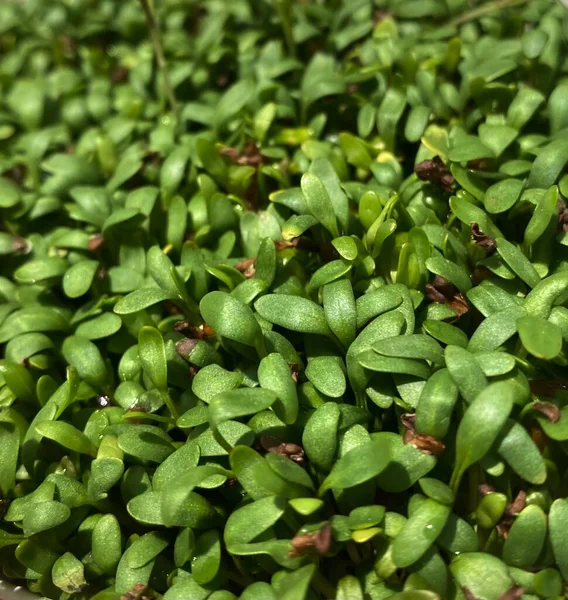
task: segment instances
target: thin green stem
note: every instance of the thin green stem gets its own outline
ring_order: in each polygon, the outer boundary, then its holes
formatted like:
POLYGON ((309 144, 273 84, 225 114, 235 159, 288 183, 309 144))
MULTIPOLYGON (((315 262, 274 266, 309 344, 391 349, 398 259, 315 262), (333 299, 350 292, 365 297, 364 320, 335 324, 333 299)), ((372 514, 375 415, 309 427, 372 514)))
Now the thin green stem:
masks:
POLYGON ((180 416, 169 393, 167 392, 166 391, 163 395, 164 402, 166 405, 174 421, 178 420, 180 416))
POLYGON ((462 14, 457 16, 449 21, 446 25, 453 26, 458 26, 464 23, 478 19, 499 10, 506 8, 521 5, 530 1, 528 0, 495 0, 495 1, 484 4, 462 14))
POLYGON ((153 46, 159 71, 161 72, 164 89, 168 102, 173 112, 176 123, 176 130, 179 134, 179 129, 181 125, 181 121, 179 113, 179 106, 176 99, 174 90, 169 79, 167 68, 167 63, 164 51, 161 34, 151 4, 151 0, 140 0, 153 46))
POLYGON ((296 45, 293 37, 291 13, 291 4, 289 0, 275 0, 277 10, 281 26, 289 54, 294 59, 296 55, 296 45))

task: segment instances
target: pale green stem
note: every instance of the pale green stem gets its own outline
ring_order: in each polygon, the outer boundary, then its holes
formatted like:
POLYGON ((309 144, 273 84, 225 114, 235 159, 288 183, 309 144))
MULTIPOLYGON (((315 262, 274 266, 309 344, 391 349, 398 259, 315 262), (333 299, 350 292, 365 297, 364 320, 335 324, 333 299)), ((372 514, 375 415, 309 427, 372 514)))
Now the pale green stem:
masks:
POLYGON ((140 0, 155 53, 157 64, 163 80, 163 84, 166 96, 174 115, 176 122, 176 132, 181 125, 181 121, 179 113, 179 107, 176 99, 174 90, 169 79, 167 68, 167 62, 165 56, 161 35, 151 4, 151 0, 140 0))

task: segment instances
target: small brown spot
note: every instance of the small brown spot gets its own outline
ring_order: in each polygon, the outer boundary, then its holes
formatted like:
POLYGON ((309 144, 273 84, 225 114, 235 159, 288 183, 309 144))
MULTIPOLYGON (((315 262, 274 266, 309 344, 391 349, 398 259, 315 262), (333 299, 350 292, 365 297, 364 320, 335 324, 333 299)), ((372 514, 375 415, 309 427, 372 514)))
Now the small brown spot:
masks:
POLYGON ((562 199, 558 199, 557 203, 558 217, 558 231, 568 232, 568 209, 565 203, 562 199))
POLYGON ((29 249, 29 245, 26 239, 22 237, 18 236, 12 236, 12 252, 16 254, 25 254, 29 249))
POLYGON ((513 585, 510 589, 500 596, 498 600, 516 600, 521 597, 524 593, 524 588, 517 585, 513 585))
POLYGON ((244 259, 235 264, 235 269, 243 274, 245 278, 253 278, 256 272, 256 258, 247 258, 249 259, 244 259))
POLYGON ((434 158, 425 160, 415 165, 414 171, 421 180, 428 181, 441 188, 445 191, 449 193, 452 191, 455 180, 453 176, 447 168, 439 156, 435 156, 434 158))
POLYGON ((376 10, 373 19, 373 25, 376 26, 391 15, 388 11, 384 11, 379 9, 380 10, 376 10))
POLYGON ((149 592, 147 585, 140 583, 134 586, 130 591, 125 594, 121 595, 121 600, 151 600, 155 596, 152 594, 145 595, 149 592))
POLYGON ((317 555, 322 556, 328 552, 332 543, 332 529, 330 524, 326 522, 318 532, 309 533, 295 536, 291 541, 292 547, 288 554, 290 558, 301 556, 309 552, 314 551, 317 555))
POLYGON ((484 496, 495 492, 495 488, 492 485, 485 483, 478 485, 478 490, 481 495, 484 496))
POLYGON ((488 166, 487 160, 483 159, 474 159, 467 162, 467 166, 469 169, 476 170, 487 170, 488 166))
POLYGON ((254 140, 248 139, 245 143, 242 152, 232 147, 225 147, 220 150, 220 154, 227 157, 236 164, 241 165, 245 165, 258 167, 260 165, 267 162, 267 158, 262 155, 259 148, 254 140))
POLYGON ((104 237, 100 234, 95 234, 90 237, 88 243, 88 247, 89 251, 94 252, 100 250, 103 246, 105 242, 104 237))
POLYGON ((123 65, 119 65, 112 71, 111 78, 112 83, 119 84, 125 82, 128 78, 129 72, 127 68, 123 65))
POLYGON ((405 444, 409 443, 415 447, 424 454, 436 456, 442 454, 445 450, 445 445, 440 441, 433 437, 428 435, 418 434, 415 429, 415 422, 416 416, 412 413, 408 413, 401 416, 401 421, 404 427, 403 440, 405 444))
POLYGON ((547 447, 549 440, 538 422, 533 422, 530 427, 529 433, 531 438, 542 454, 547 447))
POLYGON ((478 285, 485 280, 490 279, 494 276, 492 272, 486 267, 482 265, 478 265, 474 267, 471 276, 471 280, 474 285, 478 285))
POLYGON ((468 587, 462 587, 462 590, 466 600, 478 600, 478 599, 471 591, 468 587))
MULTIPOLYGON (((134 405, 129 408, 127 412, 132 413, 145 413, 147 412, 143 407, 138 405, 134 405)), ((129 422, 133 424, 144 424, 145 420, 143 419, 129 419, 129 422)))
POLYGON ((208 337, 213 337, 215 333, 211 326, 205 323, 198 326, 192 325, 186 320, 181 320, 176 323, 173 330, 182 333, 188 337, 192 338, 196 340, 202 340, 208 337))
POLYGON ((483 249, 486 255, 490 255, 494 253, 496 249, 496 243, 495 239, 483 233, 477 223, 471 223, 471 238, 476 244, 478 246, 483 249))
POLYGON ((516 516, 525 508, 526 504, 526 499, 527 495, 524 490, 520 490, 514 500, 505 507, 504 515, 508 517, 512 517, 516 516))
POLYGON ((176 343, 176 351, 180 356, 186 360, 190 360, 189 359, 198 342, 199 341, 195 339, 185 338, 176 343))
POLYGON ((178 315, 182 314, 182 311, 172 302, 168 300, 164 300, 162 303, 167 313, 171 315, 178 315))
POLYGON ((359 86, 357 83, 352 83, 348 85, 346 89, 346 92, 350 94, 358 92, 359 86))
POLYGON ((303 465, 304 461, 304 451, 302 447, 296 444, 285 442, 278 438, 271 436, 261 436, 260 443, 266 452, 278 454, 287 458, 300 465, 303 465))
POLYGON ((225 88, 229 82, 229 78, 228 74, 224 73, 218 75, 215 81, 216 85, 221 88, 225 88))
POLYGON ((456 313, 457 319, 469 311, 469 305, 464 295, 460 292, 456 286, 446 279, 438 275, 436 275, 432 283, 426 284, 425 289, 426 295, 432 302, 448 304, 452 310, 456 313))
POLYGON ((298 380, 299 369, 299 365, 297 364, 288 364, 289 367, 293 381, 297 384, 298 380))
POLYGON ((550 423, 556 423, 560 418, 560 409, 556 405, 549 402, 534 402, 530 407, 531 409, 540 413, 545 416, 550 423))
POLYGON ((25 179, 27 172, 27 166, 23 163, 15 163, 9 170, 4 171, 3 176, 9 179, 18 185, 22 185, 25 179))

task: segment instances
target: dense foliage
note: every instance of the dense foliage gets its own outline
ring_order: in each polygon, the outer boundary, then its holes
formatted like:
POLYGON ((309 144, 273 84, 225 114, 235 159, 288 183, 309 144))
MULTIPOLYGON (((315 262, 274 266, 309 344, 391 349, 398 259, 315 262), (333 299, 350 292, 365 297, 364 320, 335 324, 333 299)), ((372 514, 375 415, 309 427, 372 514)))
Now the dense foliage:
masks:
POLYGON ((502 0, 474 7, 465 0, 158 0, 155 9, 145 0, 3 0, 0 7, 0 557, 3 575, 50 599, 143 600, 324 600, 529 600, 562 596, 568 579, 568 189, 568 10, 548 0, 502 0))

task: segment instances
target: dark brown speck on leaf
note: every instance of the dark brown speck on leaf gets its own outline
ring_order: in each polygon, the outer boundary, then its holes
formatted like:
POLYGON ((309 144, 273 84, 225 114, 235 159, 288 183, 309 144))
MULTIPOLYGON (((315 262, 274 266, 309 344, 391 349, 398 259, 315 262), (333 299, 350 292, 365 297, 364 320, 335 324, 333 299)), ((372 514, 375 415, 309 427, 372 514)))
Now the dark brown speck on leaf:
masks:
POLYGON ((255 276, 256 270, 255 268, 256 264, 256 258, 247 258, 249 259, 244 259, 235 264, 235 269, 243 274, 245 278, 249 279, 255 276))
POLYGON ((427 159, 415 165, 414 171, 418 177, 422 180, 430 182, 440 187, 446 192, 450 193, 452 191, 455 180, 453 176, 447 168, 439 156, 436 156, 432 159, 427 159))
POLYGON ((429 455, 441 455, 445 450, 445 446, 442 442, 431 436, 417 433, 415 429, 415 422, 416 416, 412 413, 408 413, 401 416, 401 420, 404 427, 403 440, 404 444, 409 443, 415 447, 424 454, 429 455))
POLYGON ((560 409, 555 404, 548 402, 535 402, 531 405, 531 409, 545 416, 547 420, 551 423, 556 423, 560 418, 560 409))
POLYGON ((481 495, 484 496, 495 492, 495 488, 492 485, 485 483, 478 485, 478 490, 481 495))
POLYGON ((95 234, 90 237, 88 243, 88 247, 89 251, 94 252, 100 250, 103 246, 105 242, 104 237, 100 234, 95 234))
POLYGON ((436 275, 432 283, 426 284, 425 289, 426 295, 432 302, 448 304, 455 313, 457 318, 468 312, 469 305, 464 295, 453 284, 443 277, 436 275))
POLYGON ((475 243, 478 246, 483 249, 486 255, 490 255, 494 253, 496 249, 496 243, 495 239, 483 233, 477 223, 471 223, 471 238, 475 243))
POLYGON ((262 446, 266 452, 279 454, 288 458, 299 465, 303 465, 304 461, 304 451, 302 447, 296 444, 285 442, 273 436, 263 436, 260 440, 262 446))
POLYGON ((152 594, 146 595, 148 588, 146 584, 139 583, 134 586, 130 591, 125 594, 121 595, 121 600, 153 600, 154 596, 152 594))
POLYGON ((295 536, 291 541, 293 547, 289 552, 289 557, 294 557, 301 556, 310 552, 314 552, 320 556, 326 554, 329 550, 333 541, 332 536, 332 529, 330 524, 326 522, 318 532, 309 533, 295 536))
POLYGON ((516 600, 522 596, 523 596, 525 589, 517 585, 514 585, 508 590, 500 596, 498 600, 516 600))

